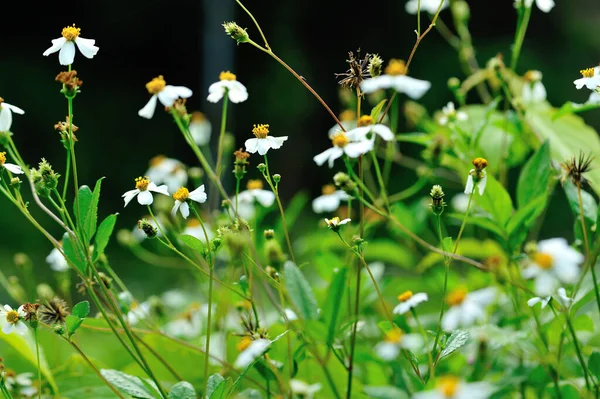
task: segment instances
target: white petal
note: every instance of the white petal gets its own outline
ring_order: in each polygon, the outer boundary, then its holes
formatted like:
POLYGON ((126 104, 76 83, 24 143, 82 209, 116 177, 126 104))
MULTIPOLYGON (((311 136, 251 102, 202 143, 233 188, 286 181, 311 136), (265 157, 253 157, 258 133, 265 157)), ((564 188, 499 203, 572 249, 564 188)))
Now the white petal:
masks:
POLYGON ((15 174, 22 174, 24 173, 20 166, 13 164, 9 163, 5 163, 4 166, 4 167, 12 173, 15 174))
POLYGON ((380 89, 386 89, 392 87, 393 82, 393 78, 389 75, 381 75, 374 78, 367 79, 362 81, 360 85, 362 91, 366 93, 371 93, 376 91, 380 89))
POLYGON ((393 313, 395 314, 399 314, 400 315, 405 313, 409 311, 411 308, 412 307, 410 303, 406 302, 401 302, 393 309, 393 313))
POLYGON ((164 195, 169 196, 168 187, 165 185, 157 186, 154 182, 150 182, 148 185, 147 190, 150 191, 156 192, 164 195))
POLYGON ((190 123, 189 128, 190 133, 196 144, 200 146, 206 145, 210 142, 211 134, 211 123, 207 120, 202 122, 194 122, 190 123))
POLYGON ((496 297, 497 293, 497 289, 494 287, 488 287, 468 293, 465 300, 477 302, 476 303, 481 306, 486 306, 494 301, 496 297))
POLYGON ((542 297, 549 296, 553 294, 557 289, 559 284, 557 280, 551 273, 547 272, 541 272, 536 276, 534 284, 534 292, 538 295, 542 297))
POLYGON ((7 335, 12 333, 14 329, 14 325, 10 323, 7 322, 6 321, 2 327, 2 330, 4 334, 8 334, 7 335))
POLYGON ((180 207, 182 203, 181 201, 175 200, 174 206, 173 207, 171 211, 171 214, 174 216, 176 216, 176 214, 180 207))
POLYGON ((190 213, 189 206, 187 202, 183 202, 185 203, 182 203, 180 208, 182 216, 183 216, 186 220, 190 213))
POLYGON ((124 206, 127 206, 130 201, 138 194, 140 193, 139 189, 135 189, 125 192, 122 196, 124 199, 124 206))
POLYGON ((144 205, 151 205, 153 202, 153 198, 152 194, 149 190, 145 190, 140 192, 137 197, 139 204, 144 205))
POLYGON ((238 103, 246 101, 248 97, 248 92, 244 85, 239 82, 234 81, 228 90, 228 94, 229 100, 234 103, 238 103))
POLYGON ((347 218, 342 220, 337 224, 340 225, 344 225, 350 222, 352 220, 349 218, 347 218))
POLYGON ((367 139, 367 137, 368 133, 372 130, 372 126, 364 126, 360 127, 357 127, 345 133, 346 137, 352 142, 354 142, 363 141, 367 139))
POLYGON ((0 109, 0 132, 7 132, 10 130, 12 122, 12 113, 10 109, 2 106, 0 109))
POLYGON ((223 81, 212 83, 208 90, 209 92, 207 99, 210 102, 215 103, 221 100, 226 90, 226 88, 223 83, 223 81))
POLYGON ((332 212, 338 209, 340 204, 340 198, 334 194, 329 195, 323 195, 318 197, 313 200, 312 205, 313 210, 315 213, 332 212))
POLYGON ((398 344, 384 341, 379 343, 375 345, 374 350, 377 355, 382 359, 386 361, 390 361, 395 360, 398 356, 400 352, 400 348, 398 344))
POLYGON ((241 352, 238 356, 234 365, 235 368, 245 368, 249 366, 256 358, 263 355, 269 347, 271 343, 268 339, 259 339, 252 342, 248 348, 241 352))
POLYGON ((167 85, 164 89, 157 94, 159 101, 166 107, 171 107, 175 101, 179 98, 187 98, 192 95, 192 91, 186 87, 180 86, 175 86, 167 85))
POLYGON ((16 106, 4 102, 0 105, 3 107, 6 107, 14 113, 20 114, 24 114, 26 112, 20 108, 16 106))
POLYGON ((259 139, 257 138, 250 138, 252 139, 247 139, 245 142, 245 147, 247 152, 252 153, 256 153, 258 150, 259 143, 259 139))
POLYGON ((428 81, 416 79, 408 76, 401 75, 394 78, 394 89, 399 92, 404 93, 409 97, 413 99, 419 99, 431 88, 431 83, 428 81))
POLYGON ((152 118, 156 108, 157 104, 157 96, 153 95, 148 102, 143 108, 138 111, 138 115, 145 118, 150 119, 152 118))
POLYGON ((71 41, 66 41, 61 48, 59 54, 59 63, 62 65, 69 65, 73 64, 75 53, 75 44, 71 41))
POLYGON ((269 207, 274 204, 275 199, 275 195, 273 192, 265 190, 259 189, 253 189, 255 190, 251 190, 251 192, 256 200, 263 206, 265 207, 269 207))
POLYGON ((473 181, 473 177, 469 173, 466 184, 464 193, 467 194, 472 194, 473 192, 473 188, 474 184, 473 181))
POLYGON ((561 282, 567 284, 573 284, 577 282, 579 278, 580 272, 578 265, 575 263, 569 262, 565 262, 554 266, 553 270, 556 275, 561 282))
POLYGON ((205 192, 205 188, 203 184, 196 189, 189 193, 189 198, 194 201, 201 203, 205 202, 207 199, 207 195, 205 192))
POLYGON ((9 312, 13 310, 11 306, 7 304, 6 303, 3 307, 5 312, 9 312))
POLYGON ((461 314, 461 306, 455 306, 449 308, 445 313, 442 320, 442 327, 444 331, 454 331, 458 327, 461 314))
POLYGON ((550 12, 551 10, 555 5, 555 4, 553 0, 536 0, 536 4, 538 8, 542 11, 546 13, 550 12))
POLYGON ((63 37, 61 37, 57 39, 52 39, 52 46, 46 50, 44 51, 43 56, 47 56, 56 52, 60 50, 65 42, 67 40, 63 37))
POLYGON ((20 321, 19 321, 15 324, 14 328, 17 334, 21 335, 25 335, 26 334, 28 330, 27 326, 24 322, 20 321))
POLYGON ((259 155, 265 155, 271 147, 271 142, 267 139, 257 139, 258 141, 258 147, 257 145, 259 155))
POLYGON ((394 140, 395 137, 390 128, 382 124, 377 124, 372 126, 371 131, 375 132, 378 135, 384 140, 386 141, 390 141, 394 140))
POLYGON ((480 195, 483 195, 487 182, 487 176, 485 173, 484 175, 478 184, 478 191, 480 195))
POLYGON ((271 148, 275 149, 279 149, 288 138, 288 136, 284 136, 278 137, 267 136, 266 141, 267 139, 270 143, 271 148))
POLYGON ((343 151, 351 158, 357 158, 362 155, 372 150, 374 145, 372 141, 368 140, 360 142, 349 143, 343 147, 343 151))
POLYGON ((532 307, 538 303, 542 302, 542 298, 538 297, 533 297, 528 300, 527 303, 529 307, 532 307))
POLYGON ((80 37, 75 38, 75 43, 79 50, 85 57, 90 59, 98 53, 99 47, 95 46, 95 40, 91 39, 87 39, 80 37))

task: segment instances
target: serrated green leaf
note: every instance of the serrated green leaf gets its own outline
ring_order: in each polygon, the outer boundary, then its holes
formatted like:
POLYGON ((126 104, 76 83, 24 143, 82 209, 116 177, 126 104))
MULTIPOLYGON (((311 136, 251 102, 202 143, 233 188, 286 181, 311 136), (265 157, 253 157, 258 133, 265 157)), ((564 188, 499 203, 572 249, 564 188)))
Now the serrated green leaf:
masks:
POLYGON ((96 231, 97 223, 97 213, 101 187, 101 183, 104 177, 97 179, 93 193, 87 185, 81 186, 78 192, 78 205, 74 204, 78 230, 85 238, 86 244, 89 244, 96 231))
POLYGON ((117 370, 105 369, 101 369, 100 371, 101 375, 118 389, 123 392, 136 398, 147 399, 155 399, 160 396, 157 391, 152 392, 147 386, 139 377, 133 376, 117 370))
POLYGON ((109 242, 111 236, 113 232, 117 217, 118 213, 116 213, 106 217, 101 223, 98 228, 94 238, 94 247, 92 259, 95 262, 100 258, 109 242))
POLYGON ((72 311, 72 315, 80 318, 83 319, 88 316, 88 315, 90 311, 90 305, 88 301, 83 301, 78 303, 73 307, 72 311))
POLYGON ((285 285, 291 299, 300 313, 301 317, 307 320, 316 320, 318 317, 318 305, 312 289, 302 273, 294 263, 289 261, 284 264, 285 285))
POLYGON ((74 244, 70 237, 69 233, 64 233, 62 241, 62 246, 66 259, 72 263, 82 274, 86 274, 88 266, 84 255, 74 244))
POLYGON ((440 355, 440 359, 444 358, 457 350, 461 347, 465 345, 469 338, 470 334, 468 331, 462 330, 455 330, 451 335, 446 342, 446 344, 440 355))
POLYGON ((181 381, 174 385, 168 395, 168 399, 196 399, 197 397, 194 387, 190 383, 185 381, 181 381))
POLYGON ((65 324, 68 336, 72 336, 77 330, 81 325, 83 323, 84 319, 78 317, 73 315, 68 315, 66 318, 65 324))
POLYGON ((549 141, 547 139, 528 161, 524 166, 520 173, 517 185, 517 204, 519 209, 523 208, 532 201, 537 199, 538 197, 547 195, 549 183, 553 173, 551 166, 551 162, 549 141))
POLYGON ((226 398, 227 384, 229 380, 229 379, 226 380, 221 382, 213 391, 210 396, 210 399, 222 399, 226 398))

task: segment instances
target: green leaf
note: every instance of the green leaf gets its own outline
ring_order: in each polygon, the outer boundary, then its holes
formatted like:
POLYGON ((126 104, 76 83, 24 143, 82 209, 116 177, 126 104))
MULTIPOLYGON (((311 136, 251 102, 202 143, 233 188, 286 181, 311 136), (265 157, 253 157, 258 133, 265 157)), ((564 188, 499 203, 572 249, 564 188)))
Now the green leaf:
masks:
POLYGON ((377 399, 408 399, 408 395, 403 391, 396 387, 392 386, 364 386, 363 389, 364 393, 370 398, 377 399))
POLYGON ((117 370, 105 369, 101 369, 100 372, 103 377, 121 391, 136 398, 147 399, 155 399, 159 396, 157 391, 151 392, 146 384, 139 377, 133 376, 117 370))
POLYGON ((553 115, 552 119, 553 121, 566 115, 579 113, 591 110, 600 108, 600 103, 581 104, 568 101, 553 115))
POLYGON ((412 252, 405 247, 398 244, 398 242, 390 239, 377 239, 368 243, 368 249, 365 256, 367 262, 380 261, 390 265, 395 265, 405 269, 409 269, 413 267, 416 260, 412 252))
POLYGON ((205 396, 211 398, 213 391, 215 391, 218 386, 226 380, 220 375, 221 374, 216 373, 212 375, 211 375, 207 381, 206 392, 205 396))
POLYGON ((117 217, 118 213, 116 213, 106 217, 99 226, 94 239, 94 247, 92 259, 95 263, 103 253, 108 243, 113 232, 117 217))
POLYGON ((455 330, 448 339, 445 346, 440 355, 440 359, 445 357, 449 355, 457 350, 464 345, 465 345, 469 338, 470 334, 468 331, 462 330, 455 330))
POLYGON ((179 235, 179 237, 182 243, 183 243, 194 251, 200 254, 204 251, 205 247, 205 243, 204 245, 201 240, 193 236, 185 234, 179 235))
POLYGON ((185 381, 181 381, 173 386, 170 391, 168 395, 168 399, 196 399, 197 397, 194 387, 190 383, 185 381))
POLYGON ((348 269, 346 267, 335 270, 333 276, 333 277, 327 291, 326 301, 323 310, 323 317, 328 326, 328 332, 326 340, 326 343, 331 344, 334 340, 338 324, 338 317, 341 309, 341 305, 346 286, 346 282, 348 273, 348 269))
POLYGON ((432 139, 432 135, 429 133, 412 132, 414 133, 404 133, 396 135, 396 140, 400 142, 405 142, 427 146, 431 145, 432 139))
POLYGON ((307 320, 316 320, 318 317, 318 305, 312 289, 302 273, 294 263, 289 261, 284 264, 285 285, 292 301, 293 301, 303 319, 307 320))
POLYGON ((83 301, 78 303, 73 307, 72 311, 72 315, 80 318, 83 319, 88 316, 88 315, 90 311, 90 306, 88 301, 83 301))
POLYGON ((82 274, 86 274, 88 266, 84 256, 79 249, 74 244, 71 239, 69 233, 64 233, 62 241, 62 247, 65 254, 66 259, 72 263, 82 274))
POLYGON ((517 211, 509 221, 507 227, 507 233, 509 237, 508 241, 509 248, 514 250, 518 249, 525 240, 530 227, 534 224, 538 217, 542 214, 546 207, 547 200, 546 196, 540 196, 525 205, 525 206, 517 211))
MULTIPOLYGON (((588 228, 590 228, 596 221, 598 213, 598 206, 594 197, 582 188, 581 191, 583 214, 588 228)), ((563 185, 564 190, 573 213, 579 218, 581 214, 581 208, 579 203, 578 188, 568 179, 563 185)))
POLYGON ((383 108, 383 107, 387 101, 387 99, 383 99, 385 100, 380 101, 371 111, 370 115, 373 120, 373 123, 377 124, 379 120, 379 116, 383 108))
POLYGON ((210 396, 210 399, 223 399, 227 397, 226 395, 227 389, 227 382, 231 380, 229 379, 226 380, 221 382, 214 390, 210 396))
POLYGON ((588 369, 592 375, 594 375, 599 382, 600 380, 600 352, 599 352, 594 351, 589 357, 588 362, 588 369))
POLYGON ((91 190, 88 186, 81 186, 78 193, 79 205, 79 209, 75 211, 77 218, 77 225, 79 232, 83 234, 88 245, 96 231, 97 223, 97 212, 100 194, 101 184, 103 178, 98 179, 93 192, 91 190))
POLYGON ((442 240, 442 244, 444 251, 451 253, 453 252, 453 250, 452 237, 446 237, 442 240))
POLYGON ((479 205, 482 208, 490 214, 498 226, 504 228, 511 217, 513 212, 513 206, 510 196, 504 187, 492 176, 488 173, 486 187, 483 196, 479 196, 478 189, 475 190, 474 194, 474 199, 479 205))
POLYGON ((540 196, 547 196, 549 183, 553 173, 551 166, 550 149, 549 142, 547 139, 542 145, 526 163, 520 173, 517 185, 517 203, 519 209, 523 208, 531 201, 535 200, 540 196))
POLYGON ((87 215, 89 211, 93 196, 93 193, 89 186, 83 184, 78 191, 78 207, 75 201, 73 205, 74 213, 76 216, 77 227, 81 230, 83 229, 87 215))
POLYGON ((69 337, 73 335, 82 324, 84 320, 84 319, 78 317, 73 315, 68 315, 65 322, 66 326, 67 334, 69 337))
MULTIPOLYGON (((469 215, 466 221, 467 225, 474 225, 494 233, 499 237, 506 239, 506 232, 503 228, 499 226, 493 221, 488 218, 469 215)), ((464 218, 464 214, 454 213, 449 213, 447 216, 462 222, 464 218)))

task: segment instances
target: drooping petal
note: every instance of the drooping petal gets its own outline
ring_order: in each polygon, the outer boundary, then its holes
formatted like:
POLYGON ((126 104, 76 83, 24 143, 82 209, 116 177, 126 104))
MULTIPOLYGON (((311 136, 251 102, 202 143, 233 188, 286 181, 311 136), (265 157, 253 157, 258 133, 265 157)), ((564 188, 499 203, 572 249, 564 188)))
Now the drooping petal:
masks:
POLYGON ((0 105, 2 105, 2 107, 6 107, 10 109, 13 112, 18 114, 22 114, 26 113, 20 108, 16 106, 4 102, 0 105))
POLYGON ((371 127, 371 131, 375 133, 380 136, 383 140, 388 141, 393 141, 395 137, 390 128, 382 124, 376 124, 371 127))
POLYGON ((224 85, 223 81, 212 83, 208 90, 209 92, 207 99, 210 102, 215 103, 221 100, 226 90, 226 88, 224 85))
POLYGON ((240 353, 237 358, 235 362, 234 367, 243 369, 247 367, 258 357, 263 355, 267 350, 271 344, 270 340, 264 339, 259 339, 252 342, 249 347, 240 353))
POLYGON ((229 88, 228 95, 231 102, 236 103, 245 102, 248 98, 248 93, 246 87, 241 83, 237 81, 233 81, 229 88))
MULTIPOLYGON (((332 147, 313 157, 313 159, 318 166, 321 166, 331 157, 337 148, 340 151, 336 151, 339 153, 338 158, 343 154, 343 151, 337 147, 332 147)), ((332 167, 334 163, 330 161, 330 167, 332 167)))
POLYGON ((274 203, 275 199, 275 195, 273 192, 265 190, 259 189, 253 189, 255 190, 250 190, 257 202, 259 202, 262 206, 266 207, 270 207, 274 203))
POLYGON ((252 139, 247 139, 245 142, 245 147, 247 152, 252 153, 256 153, 258 150, 259 143, 259 139, 257 138, 250 138, 252 139))
POLYGON ((65 42, 66 42, 66 38, 62 37, 56 39, 52 39, 52 45, 48 49, 44 51, 43 56, 47 56, 56 52, 60 50, 65 42))
POLYGON ((284 136, 278 137, 267 136, 266 140, 268 140, 270 144, 270 147, 274 149, 279 149, 288 138, 288 136, 284 136))
POLYGON ((186 219, 187 219, 190 213, 189 206, 190 205, 186 202, 183 202, 181 205, 180 209, 181 213, 185 220, 186 219))
POLYGON ((328 195, 323 195, 316 198, 312 201, 312 208, 315 213, 332 212, 338 209, 340 204, 340 197, 334 194, 328 195))
POLYGON ((74 62, 75 50, 75 44, 71 41, 66 41, 62 46, 59 53, 59 63, 62 65, 70 65, 74 62))
POLYGON ((138 111, 138 115, 147 119, 151 119, 152 118, 156 108, 157 104, 157 95, 153 95, 148 102, 143 108, 138 111))
POLYGON ((26 324, 21 321, 17 321, 19 322, 15 323, 14 328, 15 332, 20 335, 24 335, 27 333, 28 329, 26 324))
POLYGON ((150 182, 148 185, 148 186, 147 190, 150 191, 156 192, 164 195, 169 196, 168 188, 167 185, 162 184, 164 185, 157 186, 154 182, 150 182))
POLYGON ((367 140, 360 142, 353 142, 349 143, 343 147, 343 151, 351 158, 357 158, 362 155, 372 150, 374 145, 373 141, 369 140, 367 140))
POLYGON ((538 303, 542 302, 542 298, 538 297, 532 297, 527 301, 527 305, 530 307, 532 307, 538 303))
POLYGON ((0 132, 7 132, 10 130, 12 122, 12 113, 10 109, 6 107, 2 106, 0 109, 0 132))
POLYGON ((6 322, 5 323, 2 327, 2 332, 7 335, 12 333, 14 329, 14 325, 10 323, 6 322))
POLYGON ((258 151, 259 155, 265 155, 271 147, 272 146, 271 142, 267 139, 262 139, 258 138, 258 151))
POLYGON ((4 167, 12 173, 15 174, 22 174, 24 173, 20 166, 14 164, 8 163, 4 163, 4 167))
POLYGON ((140 192, 137 197, 138 201, 139 204, 144 205, 151 205, 153 202, 153 197, 151 191, 147 190, 140 192))
POLYGON ((191 192, 189 194, 189 198, 194 201, 201 203, 204 203, 207 199, 207 194, 206 194, 204 185, 202 185, 197 188, 191 192))
POLYGON ((551 10, 555 5, 555 4, 553 0, 536 0, 536 4, 538 8, 542 11, 546 13, 550 12, 551 10))
POLYGON ((76 44, 79 50, 85 57, 90 59, 98 53, 99 47, 95 46, 95 40, 91 39, 86 39, 78 36, 75 40, 75 44, 76 44))
POLYGON ((181 201, 175 200, 175 202, 171 211, 171 214, 174 216, 176 216, 177 212, 179 209, 182 203, 181 201))
POLYGON ((411 309, 411 307, 410 303, 406 302, 402 302, 400 303, 394 307, 393 312, 395 314, 401 315, 407 312, 411 309))
MULTIPOLYGON (((347 218, 342 220, 337 224, 340 225, 344 225, 350 222, 352 220, 349 218, 347 218)), ((372 265, 371 268, 373 268, 372 265)))
POLYGON ((374 78, 367 79, 362 81, 360 85, 361 89, 364 93, 371 93, 376 91, 380 89, 386 89, 392 87, 393 83, 393 77, 389 75, 381 75, 374 78))
POLYGON ((431 82, 423 80, 417 79, 405 75, 402 75, 394 77, 394 84, 393 88, 397 91, 405 94, 412 99, 419 99, 429 90, 431 86, 431 82))
POLYGON ((140 193, 139 189, 135 189, 128 191, 121 196, 124 198, 124 206, 127 206, 130 201, 138 194, 140 193))
POLYGON ((487 182, 487 173, 486 175, 484 171, 484 174, 478 184, 478 191, 480 195, 483 195, 487 182))
POLYGON ((180 86, 175 86, 167 85, 164 89, 157 94, 159 101, 166 107, 171 107, 175 101, 179 98, 188 98, 192 95, 192 91, 186 87, 180 86))
POLYGON ((464 192, 466 194, 472 194, 473 192, 473 185, 474 187, 473 177, 469 173, 466 184, 464 192))

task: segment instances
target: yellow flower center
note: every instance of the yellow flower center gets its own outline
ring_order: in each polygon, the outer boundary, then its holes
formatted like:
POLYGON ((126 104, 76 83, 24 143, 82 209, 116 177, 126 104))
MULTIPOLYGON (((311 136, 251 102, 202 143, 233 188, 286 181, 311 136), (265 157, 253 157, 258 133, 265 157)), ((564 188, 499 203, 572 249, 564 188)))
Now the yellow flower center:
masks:
POLYGON ((76 28, 74 23, 73 26, 68 27, 64 27, 62 31, 62 36, 68 41, 73 41, 79 36, 80 32, 80 28, 76 28))
POLYGON ((6 161, 6 152, 0 152, 0 166, 4 165, 4 164, 6 161))
POLYGON ((206 120, 206 116, 201 112, 200 111, 196 111, 192 113, 191 122, 193 122, 200 123, 205 121, 206 120))
POLYGON ((248 310, 252 309, 252 305, 250 301, 246 300, 243 300, 236 302, 235 307, 238 309, 243 309, 248 310))
POLYGON ((356 119, 356 114, 354 111, 350 110, 344 110, 344 111, 340 113, 339 117, 340 121, 352 121, 356 119))
POLYGON ((18 322, 20 318, 20 317, 17 311, 13 310, 9 311, 8 311, 6 315, 6 321, 11 324, 14 324, 18 322))
POLYGON ((384 71, 385 74, 394 76, 406 74, 406 70, 407 71, 405 62, 403 60, 395 59, 390 59, 390 60, 384 71))
POLYGON ((398 343, 402 340, 403 332, 398 328, 396 328, 385 333, 385 341, 391 343, 398 343))
POLYGON ((438 386, 437 384, 438 389, 444 396, 449 398, 453 397, 458 389, 459 384, 460 380, 456 377, 452 376, 446 376, 438 378, 438 386))
POLYGON ((191 218, 193 219, 188 219, 187 223, 186 224, 187 227, 192 228, 196 227, 200 225, 200 223, 197 219, 191 218))
POLYGON ((340 218, 336 216, 331 219, 326 219, 328 226, 338 226, 340 221, 340 218))
POLYGON ((461 304, 464 300, 467 294, 467 290, 463 288, 459 288, 449 293, 446 298, 447 303, 451 306, 456 306, 461 304))
POLYGON ((413 297, 413 292, 409 290, 397 296, 399 297, 396 298, 401 302, 404 302, 408 300, 413 297))
POLYGON ((178 201, 181 202, 185 202, 189 197, 189 192, 187 188, 183 187, 181 187, 173 194, 173 198, 178 201))
POLYGON ((263 139, 267 137, 269 133, 269 124, 260 124, 256 125, 255 123, 252 133, 257 137, 255 138, 263 139))
POLYGON ((247 184, 247 188, 248 190, 261 189, 263 188, 263 182, 260 180, 256 180, 250 179, 247 184))
POLYGON ((232 73, 229 71, 224 71, 220 73, 219 78, 221 81, 225 80, 232 81, 236 80, 236 75, 232 73))
POLYGON ((322 188, 322 194, 325 195, 331 195, 335 193, 336 191, 336 189, 334 185, 330 184, 326 185, 325 184, 322 188))
POLYGON ((245 336, 237 343, 236 348, 239 351, 237 352, 241 352, 243 351, 249 347, 253 341, 249 336, 245 336))
POLYGON ((488 161, 484 158, 478 157, 474 159, 473 159, 472 163, 475 167, 478 170, 482 170, 488 166, 488 161))
POLYGON ((580 72, 584 78, 590 78, 594 76, 595 74, 595 69, 593 68, 585 68, 587 69, 580 70, 580 72))
POLYGON ((147 178, 149 177, 141 177, 141 176, 135 179, 136 185, 136 189, 140 190, 141 191, 146 191, 150 182, 151 181, 147 178))
POLYGON ((150 166, 156 166, 162 163, 167 157, 164 155, 158 155, 152 158, 151 157, 150 163, 149 161, 150 166))
POLYGON ((338 147, 342 147, 346 146, 349 142, 349 141, 346 135, 342 132, 338 132, 332 139, 332 143, 333 145, 338 147))
POLYGON ((166 83, 162 75, 159 76, 154 78, 149 82, 146 84, 146 88, 150 94, 154 95, 159 93, 160 92, 165 88, 166 84, 166 83))
POLYGON ((534 257, 534 259, 536 264, 543 269, 550 269, 553 265, 553 258, 550 254, 537 252, 534 257))
POLYGON ((357 123, 358 128, 359 127, 368 126, 373 124, 373 118, 369 115, 364 115, 362 116, 361 116, 357 123))

